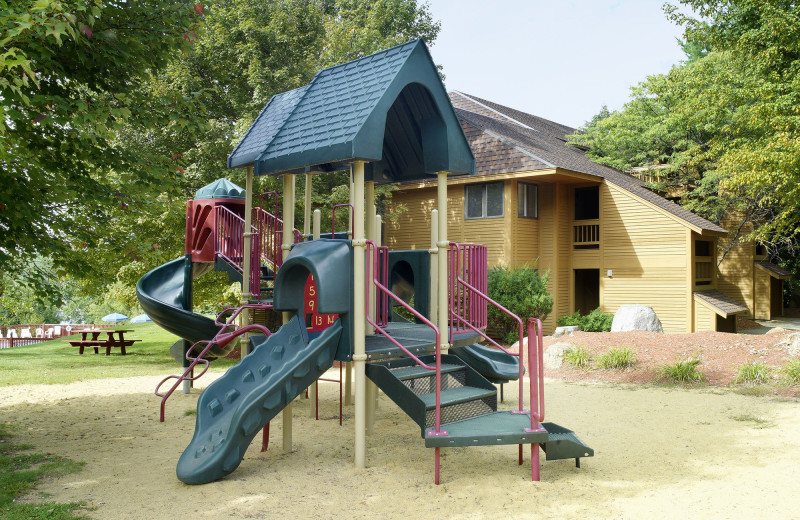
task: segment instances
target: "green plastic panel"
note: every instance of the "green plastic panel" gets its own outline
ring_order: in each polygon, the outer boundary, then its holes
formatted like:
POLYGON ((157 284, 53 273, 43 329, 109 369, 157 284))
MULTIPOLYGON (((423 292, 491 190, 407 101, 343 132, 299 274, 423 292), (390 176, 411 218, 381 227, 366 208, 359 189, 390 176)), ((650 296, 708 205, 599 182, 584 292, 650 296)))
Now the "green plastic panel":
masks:
POLYGON ((442 171, 474 175, 475 160, 426 45, 419 39, 343 64, 320 70, 308 85, 273 97, 228 158, 228 167, 254 166, 255 175, 331 171, 357 160, 367 161, 366 180, 382 183, 421 179, 442 171))
POLYGON ((267 337, 253 337, 255 349, 205 389, 198 400, 195 434, 179 460, 176 471, 178 478, 188 484, 203 484, 219 479, 233 472, 240 464, 247 449, 258 432, 289 403, 332 366, 336 347, 342 330, 340 322, 336 322, 315 339, 309 343, 305 328, 296 315, 275 333, 267 337))
POLYGON ((221 178, 199 189, 196 193, 194 198, 195 200, 214 199, 245 199, 245 190, 225 178, 221 178))

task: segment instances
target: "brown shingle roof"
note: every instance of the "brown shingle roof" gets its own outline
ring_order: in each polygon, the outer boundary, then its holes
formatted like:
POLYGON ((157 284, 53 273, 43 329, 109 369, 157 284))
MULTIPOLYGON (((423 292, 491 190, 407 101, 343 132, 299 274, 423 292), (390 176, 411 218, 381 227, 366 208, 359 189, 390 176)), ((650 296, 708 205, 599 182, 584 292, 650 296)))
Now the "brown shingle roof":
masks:
POLYGON ((567 145, 565 135, 576 132, 573 128, 506 107, 477 97, 457 92, 451 92, 450 96, 457 115, 461 122, 476 158, 476 174, 481 175, 484 171, 497 172, 510 172, 533 168, 519 168, 520 164, 530 165, 537 162, 545 165, 597 176, 647 201, 702 231, 727 232, 723 228, 648 190, 639 179, 618 170, 592 162, 579 148, 567 145), (518 153, 528 154, 533 163, 523 161, 518 153), (493 162, 489 167, 482 167, 481 160, 493 162), (476 133, 476 128, 493 139, 489 139, 476 133), (514 149, 517 153, 510 153, 509 148, 514 149), (481 148, 479 152, 473 142, 481 148), (500 156, 492 158, 494 152, 500 156))
POLYGON ((791 272, 767 261, 756 261, 755 264, 760 267, 766 271, 772 276, 779 279, 788 279, 792 277, 791 272))
POLYGON ((747 307, 741 304, 732 298, 717 290, 708 290, 706 291, 697 291, 693 293, 694 297, 703 301, 713 307, 722 317, 726 318, 730 315, 740 314, 748 311, 747 307))

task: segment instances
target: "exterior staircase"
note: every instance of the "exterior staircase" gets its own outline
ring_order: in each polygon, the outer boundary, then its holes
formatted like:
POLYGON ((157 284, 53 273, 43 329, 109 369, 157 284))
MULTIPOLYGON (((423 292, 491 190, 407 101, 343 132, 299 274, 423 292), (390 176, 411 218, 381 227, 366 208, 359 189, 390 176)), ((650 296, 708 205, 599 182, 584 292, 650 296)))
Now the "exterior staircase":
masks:
MULTIPOLYGON (((374 362, 366 365, 366 375, 420 427, 426 447, 438 449, 448 447, 456 447, 517 444, 520 448, 519 463, 522 464, 522 444, 532 445, 532 477, 538 481, 538 445, 545 451, 546 460, 574 459, 576 467, 580 467, 580 458, 594 456, 594 450, 583 443, 573 431, 551 422, 539 423, 537 428, 531 428, 531 416, 529 410, 497 410, 497 388, 457 356, 441 355, 440 425, 436 425, 436 372, 425 368, 410 358, 374 362)), ((421 356, 420 361, 430 366, 436 363, 435 355, 421 356)), ((438 484, 438 463, 436 480, 438 484)))

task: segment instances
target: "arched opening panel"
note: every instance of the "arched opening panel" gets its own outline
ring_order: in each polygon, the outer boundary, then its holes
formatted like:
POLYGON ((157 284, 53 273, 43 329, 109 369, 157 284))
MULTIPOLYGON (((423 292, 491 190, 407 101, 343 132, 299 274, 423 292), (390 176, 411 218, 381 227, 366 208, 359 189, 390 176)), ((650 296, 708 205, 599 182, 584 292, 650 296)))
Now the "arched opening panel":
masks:
POLYGON ((448 144, 447 127, 432 95, 426 87, 418 83, 410 83, 404 87, 395 99, 386 114, 382 148, 382 159, 371 164, 372 174, 371 179, 377 182, 396 182, 409 179, 417 179, 446 169, 448 164, 448 144))

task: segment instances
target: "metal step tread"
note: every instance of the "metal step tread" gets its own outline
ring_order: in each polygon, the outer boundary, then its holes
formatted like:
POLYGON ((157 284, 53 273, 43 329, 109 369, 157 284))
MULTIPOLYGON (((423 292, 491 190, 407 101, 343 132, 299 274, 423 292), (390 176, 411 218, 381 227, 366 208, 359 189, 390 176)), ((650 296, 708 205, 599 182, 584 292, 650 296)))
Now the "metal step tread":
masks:
MULTIPOLYGON (((476 400, 496 395, 496 389, 486 389, 467 386, 456 388, 441 391, 441 406, 448 406, 476 400)), ((435 408, 436 402, 436 393, 431 393, 418 396, 422 401, 428 410, 435 408)))
POLYGON ((549 433, 549 440, 541 445, 546 454, 546 460, 559 460, 586 457, 590 457, 594 455, 594 450, 586 445, 573 431, 554 423, 542 423, 542 425, 549 433))
POLYGON ((526 413, 519 414, 508 411, 498 411, 487 414, 441 425, 441 429, 447 431, 447 436, 436 436, 432 435, 434 428, 427 428, 425 434, 425 447, 456 447, 490 445, 525 444, 542 443, 547 442, 549 435, 545 429, 540 427, 540 431, 532 432, 524 431, 530 428, 530 415, 526 413))
MULTIPOLYGON (((431 377, 436 375, 435 371, 429 370, 416 364, 415 366, 390 369, 391 373, 399 380, 406 380, 424 377, 431 377)), ((453 372, 459 370, 463 370, 463 365, 443 364, 441 366, 441 373, 443 374, 453 372)))

